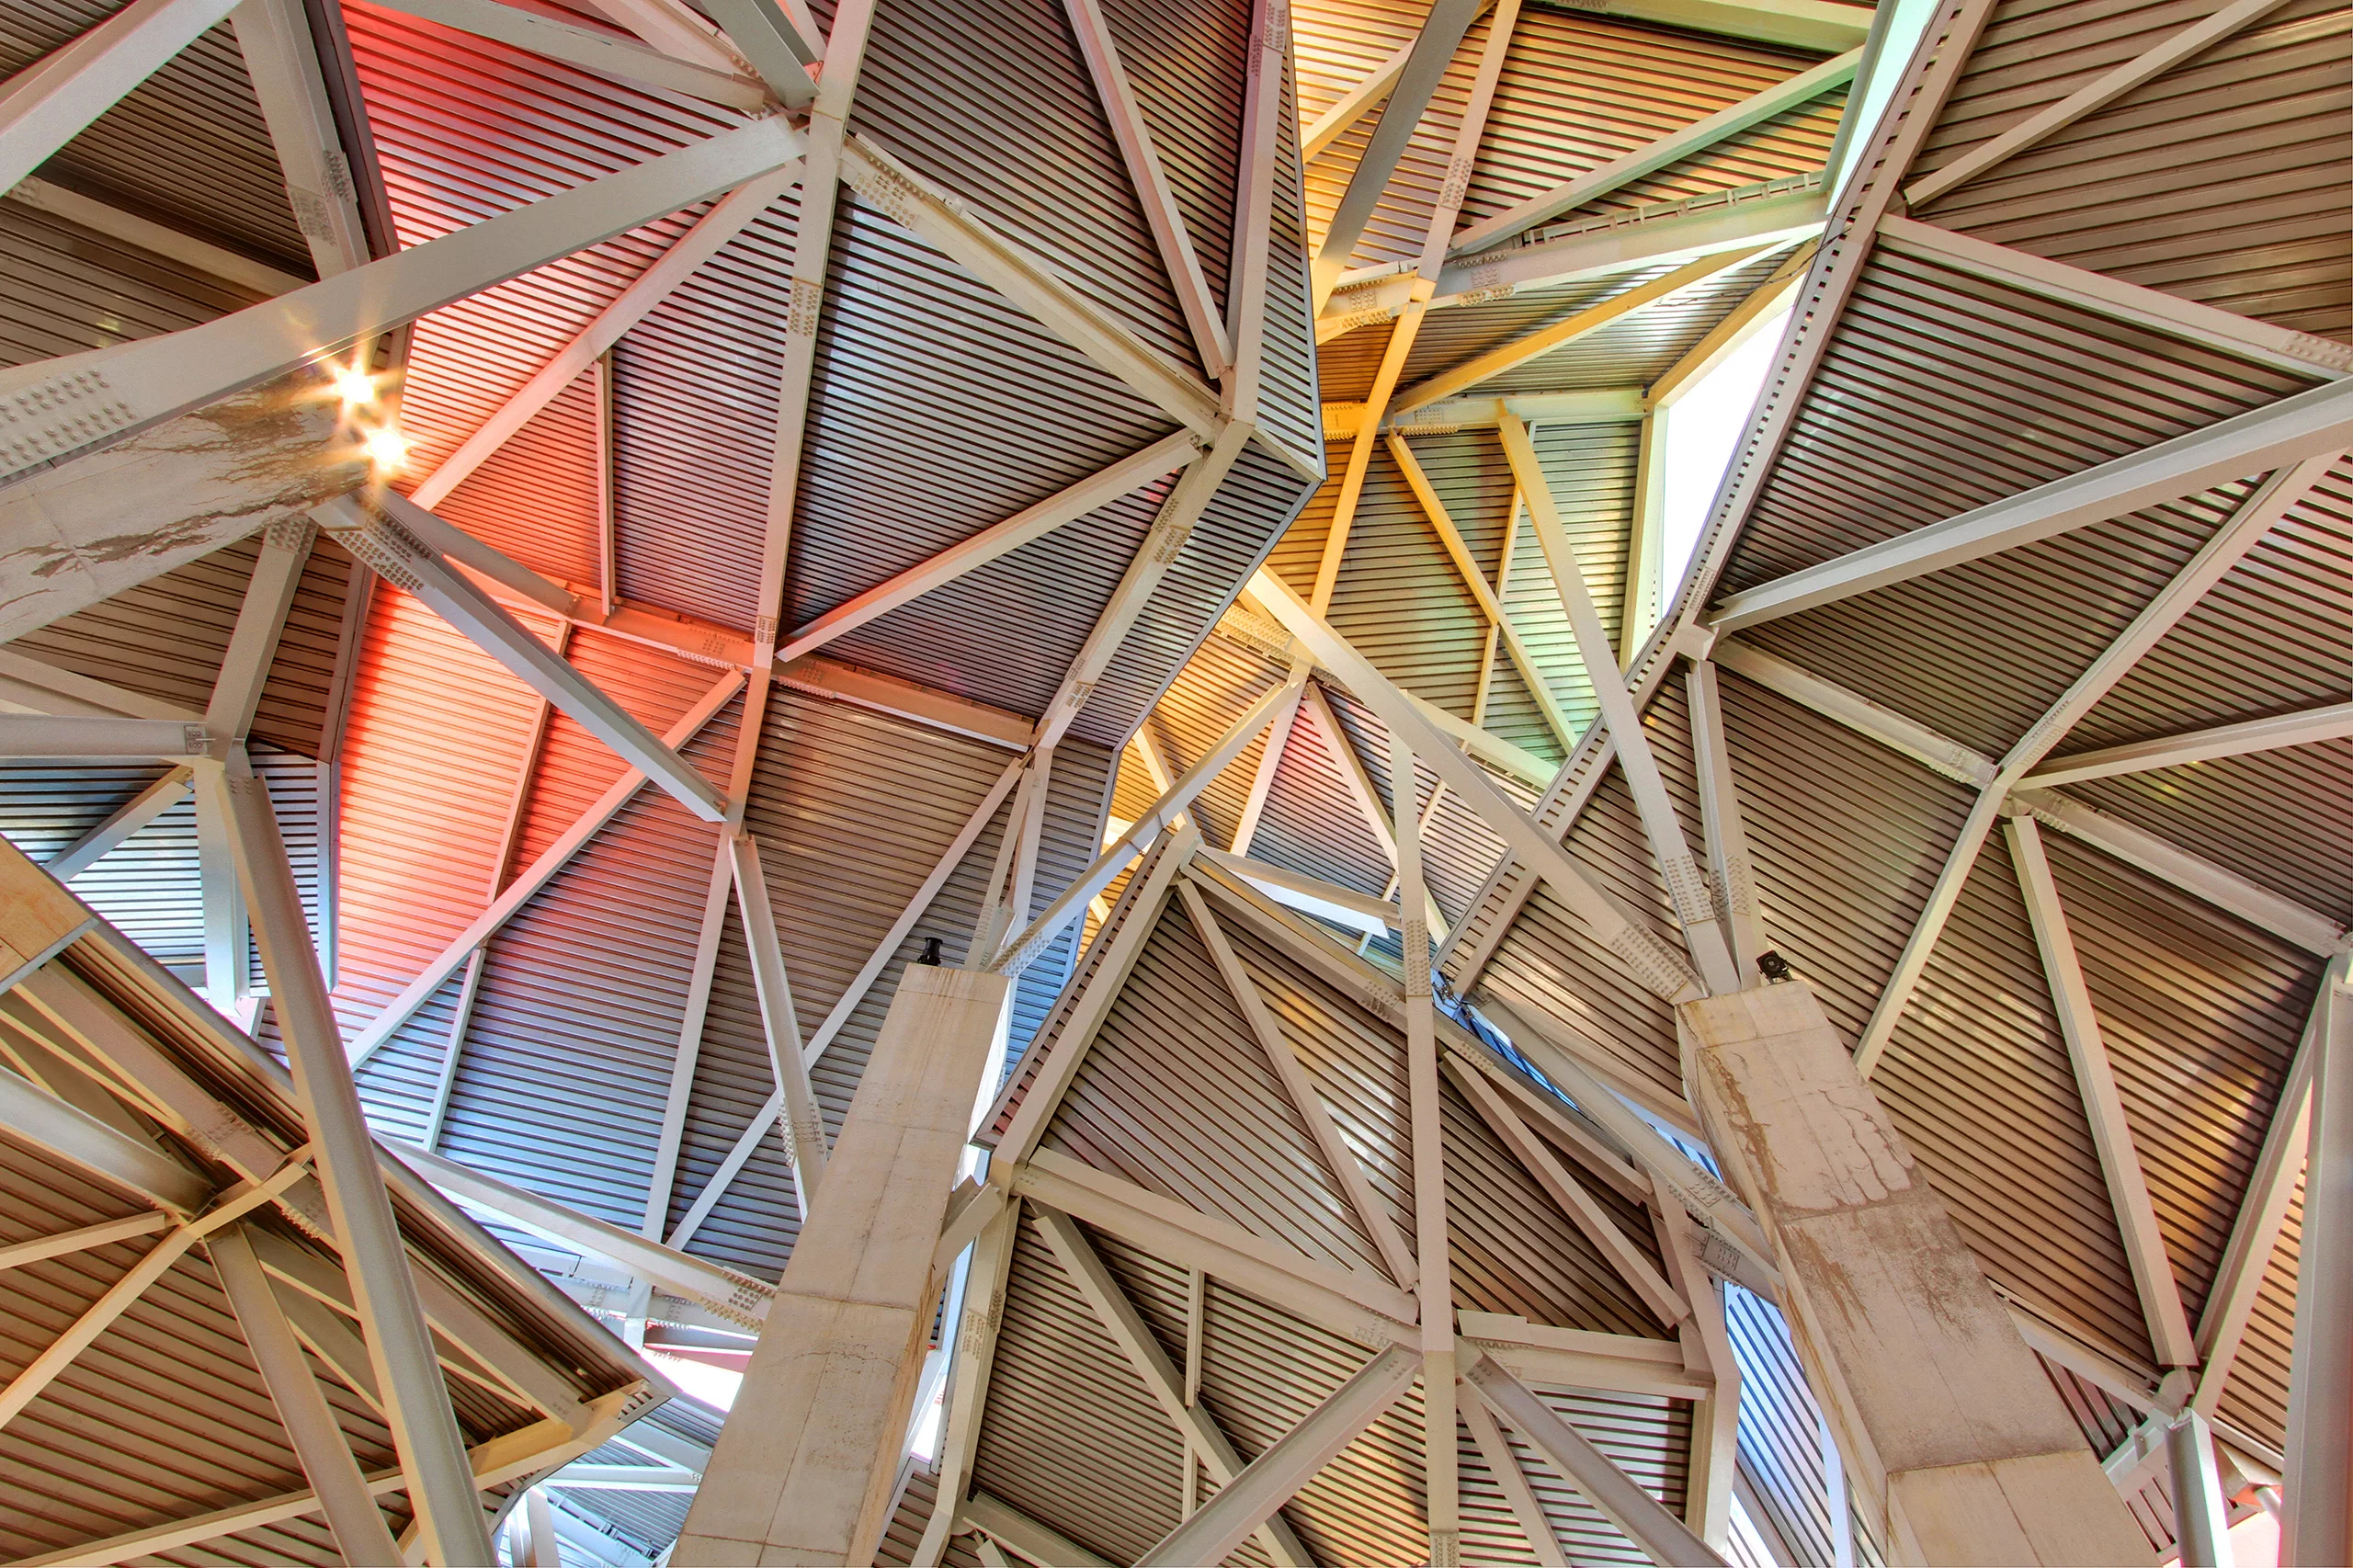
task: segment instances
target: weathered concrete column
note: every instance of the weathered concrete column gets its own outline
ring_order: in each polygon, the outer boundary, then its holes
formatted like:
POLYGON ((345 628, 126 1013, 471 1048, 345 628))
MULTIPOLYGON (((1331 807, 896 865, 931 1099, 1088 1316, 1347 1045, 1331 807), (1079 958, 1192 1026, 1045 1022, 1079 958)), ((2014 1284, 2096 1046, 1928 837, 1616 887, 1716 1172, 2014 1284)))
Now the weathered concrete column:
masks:
POLYGON ((1941 1201, 1920 1176, 1890 1119, 1853 1069, 1849 1049, 1801 981, 1683 1004, 1677 1008, 1687 1078, 1724 1170, 1764 1222, 1782 1258, 1784 1308, 1806 1369, 1837 1429, 1859 1497, 1885 1518, 1893 1561, 1938 1564, 2128 1564, 2152 1562, 2151 1551, 1981 1272, 1941 1201))
POLYGON ((908 966, 828 1163, 822 1199, 801 1230, 733 1410, 713 1454, 672 1561, 681 1568, 746 1568, 755 1564, 868 1564, 883 1533, 936 1300, 931 1264, 983 1073, 988 1069, 1009 981, 967 969, 908 966))

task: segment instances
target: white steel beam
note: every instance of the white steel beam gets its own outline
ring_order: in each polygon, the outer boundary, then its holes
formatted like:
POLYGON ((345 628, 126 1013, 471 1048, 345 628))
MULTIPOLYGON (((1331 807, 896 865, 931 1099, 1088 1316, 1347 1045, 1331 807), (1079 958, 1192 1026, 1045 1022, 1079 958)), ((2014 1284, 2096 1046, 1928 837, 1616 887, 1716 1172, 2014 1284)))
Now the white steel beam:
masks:
POLYGON ((1131 185, 1152 231, 1166 274, 1183 309, 1203 367, 1212 380, 1221 379, 1230 367, 1232 355, 1226 330, 1190 240, 1187 223, 1154 147, 1151 131, 1122 66, 1115 36, 1105 20, 1097 0, 1065 0, 1065 11, 1126 165, 1131 185))
POLYGON ((1199 460, 1202 443, 1188 431, 1180 431, 982 530, 793 630, 777 650, 777 658, 787 661, 809 653, 847 633, 1199 460))
POLYGON ((1904 187, 1903 196, 1908 209, 1916 210, 2188 60, 2279 7, 2282 0, 2235 0, 2097 77, 2075 91, 1904 187))
POLYGON ((1245 752, 1282 705, 1284 687, 1271 689, 1241 716, 1222 740, 1169 786, 1156 801, 1106 848, 1091 867, 1024 929, 1010 938, 988 964, 998 972, 1017 974, 1070 925, 1081 918, 1090 901, 1108 888, 1130 861, 1151 846, 1199 793, 1245 752))
POLYGON ((239 747, 231 754, 227 781, 237 864, 297 1092, 310 1132, 336 1237, 346 1261, 398 1451, 412 1480, 412 1494, 429 1553, 444 1562, 491 1559, 487 1531, 470 1467, 351 1074, 296 885, 264 782, 253 776, 239 747))
POLYGON ((1310 903, 1329 906, 1381 926, 1398 928, 1401 917, 1396 903, 1260 860, 1217 851, 1205 846, 1197 852, 1197 858, 1258 886, 1279 901, 1309 914, 1317 912, 1305 907, 1310 903), (1284 898, 1285 893, 1297 895, 1297 901, 1284 898))
POLYGON ((784 1098, 786 1140, 803 1218, 814 1205, 824 1176, 827 1144, 824 1117, 813 1089, 756 839, 746 830, 730 835, 727 843, 745 942, 752 962, 756 993, 775 1083, 784 1098))
POLYGON ((1112 1568, 1111 1564, 1031 1517, 985 1492, 976 1492, 954 1512, 960 1526, 978 1528, 1022 1558, 1043 1568, 1112 1568))
POLYGON ((2178 734, 2074 754, 2047 762, 2019 781, 2021 788, 2048 787, 2119 774, 2177 767, 2222 757, 2353 736, 2353 702, 2333 704, 2178 734))
MULTIPOLYGON (((1401 1289, 1413 1289, 1420 1274, 1415 1256, 1385 1205, 1372 1190, 1362 1166, 1341 1135, 1324 1099, 1195 884, 1188 880, 1179 883, 1179 892, 1190 918, 1299 1115, 1306 1124, 1360 1223, 1375 1243, 1389 1271, 1401 1289)), ((1220 1485, 1231 1478, 1220 1475, 1220 1485)))
POLYGON ((1719 636, 2097 523, 2266 471, 2285 471, 2294 498, 2353 442, 2353 384, 2336 381, 1799 572, 1721 599, 1707 620, 1719 636))
POLYGON ((685 1253, 418 1148, 401 1144, 393 1148, 396 1157, 438 1188, 470 1205, 493 1211, 553 1241, 604 1257, 666 1291, 701 1305, 733 1323, 756 1331, 767 1314, 775 1290, 764 1282, 685 1253))
POLYGON ((266 1387, 344 1559, 354 1563, 392 1563, 400 1561, 399 1550, 332 1410, 263 1270, 239 1227, 225 1227, 209 1239, 208 1252, 266 1387))
MULTIPOLYGON (((1078 1225, 1067 1216, 1040 1206, 1034 1210, 1033 1221, 1070 1279, 1120 1347, 1141 1380, 1221 1487, 1230 1484, 1245 1467, 1243 1460, 1213 1417, 1197 1403, 1188 1399, 1184 1381, 1157 1339, 1078 1225)), ((1284 1568, 1303 1568, 1313 1561, 1277 1510, 1254 1533, 1271 1559, 1284 1568)))
MULTIPOLYGON (((969 852, 1024 770, 1020 761, 1010 762, 905 906, 841 994, 835 1006, 802 1047, 804 1064, 813 1067, 870 992, 873 984, 969 852)), ((682 1248, 704 1221, 785 1108, 784 1091, 779 1085, 756 1113, 694 1202, 666 1239, 670 1248, 682 1248)), ((682 1120, 684 1112, 683 1090, 674 1090, 673 1109, 682 1120)))
MULTIPOLYGON (((1531 424, 1598 424, 1639 421, 1647 408, 1642 387, 1518 393, 1499 397, 1447 399, 1404 414, 1393 410, 1378 424, 1381 435, 1449 434, 1461 429, 1492 426, 1506 414, 1531 424)), ((1325 403, 1321 406, 1326 440, 1352 438, 1363 426, 1365 405, 1359 403, 1325 403)))
POLYGON ((1704 660, 1689 665, 1686 684, 1697 778, 1716 899, 1733 949, 1735 967, 1745 985, 1763 983, 1756 961, 1770 946, 1758 903, 1756 879, 1740 808, 1713 664, 1704 660))
POLYGON ((2201 1363, 2193 1405, 2209 1416, 2217 1411, 2271 1261, 2295 1187, 2303 1173, 2310 1121, 2313 1073, 2336 994, 2343 989, 2353 957, 2340 955, 2325 967, 2294 1054, 2198 1324, 2197 1341, 2201 1363))
MULTIPOLYGON (((935 1507, 911 1559, 913 1568, 938 1568, 951 1530, 962 1528, 959 1517, 971 1479, 1003 1312, 1005 1293, 1020 1219, 1018 1203, 1003 1207, 975 1238, 966 1270, 961 1312, 944 1330, 955 1335, 943 1398, 945 1409, 937 1460, 935 1507)), ((1057 1562, 1084 1561, 1074 1556, 1057 1558, 1057 1562)))
POLYGON ((2303 375, 2336 380, 2353 374, 2353 347, 2300 332, 1911 219, 1890 216, 1880 221, 1878 243, 1896 252, 1923 257, 2037 295, 2303 375))
MULTIPOLYGON (((786 108, 805 111, 818 101, 819 92, 806 67, 819 60, 819 40, 804 34, 797 18, 788 16, 770 0, 720 0, 710 8, 734 47, 749 61, 786 108)), ((855 70, 855 51, 849 51, 851 68, 855 70)))
POLYGON ((134 0, 99 24, 0 84, 0 191, 14 187, 179 52, 228 15, 233 0, 134 0))
POLYGON ((514 619, 489 597, 454 569, 408 525, 409 516, 420 509, 387 490, 381 510, 343 497, 316 511, 335 537, 371 569, 410 592, 639 771, 703 820, 717 823, 726 815, 726 801, 701 773, 514 619))
POLYGON ((1714 994, 1739 989, 1743 982, 1723 922, 1718 919, 1711 890, 1690 851, 1631 696, 1623 681, 1580 562, 1562 523, 1544 470, 1524 426, 1513 419, 1499 424, 1498 431, 1593 687, 1604 723, 1617 743, 1618 759, 1693 959, 1708 989, 1714 994))
POLYGON ((1233 354, 1233 373, 1226 386, 1227 408, 1245 424, 1256 420, 1262 389, 1277 170, 1282 155, 1281 137, 1292 110, 1285 103, 1292 83, 1291 14, 1288 0, 1253 0, 1234 192, 1234 220, 1228 269, 1226 329, 1233 354))
POLYGON ((1700 284, 1785 241, 1712 251, 1653 280, 1634 286, 1551 325, 1476 356, 1397 393, 1391 403, 1401 414, 1458 394, 1473 386, 1700 284))
POLYGON ((1505 798, 1476 763, 1456 749, 1407 697, 1317 616, 1275 575, 1262 569, 1252 581, 1252 591, 1317 660, 1381 717, 1392 732, 1402 733, 1441 779, 1505 840, 1512 853, 1535 870, 1604 946, 1619 956, 1644 985, 1666 999, 1700 993, 1700 983, 1671 949, 1634 920, 1559 844, 1505 798))
POLYGON ((983 223, 961 202, 953 202, 873 143, 853 133, 842 144, 842 178, 881 210, 938 248, 1175 420, 1207 437, 1216 437, 1226 421, 1217 396, 1197 378, 1143 345, 1121 322, 983 223))
POLYGON ((1406 60, 1391 85, 1379 121, 1367 141, 1312 263, 1313 305, 1320 312, 1358 243, 1433 96, 1448 70, 1466 31, 1483 8, 1479 0, 1438 0, 1426 16, 1406 60))
POLYGON ((2353 995, 2347 995, 2343 967, 2333 965, 2323 981, 2317 1058, 2314 1068, 2300 1256, 2313 1261, 2300 1272, 2295 1312, 2283 1488, 2286 1507, 2279 1562, 2308 1568, 2353 1555, 2353 1272, 2340 1265, 2353 1255, 2353 995))
POLYGON ((0 756, 170 758, 205 755, 208 736, 202 722, 75 715, 61 717, 26 714, 0 714, 0 756))
POLYGON ((2037 942, 2049 990, 2068 1050, 2153 1345, 2161 1364, 2178 1367, 2196 1365, 2197 1351, 2094 1006, 2067 924, 2061 898, 2033 820, 2012 817, 2004 824, 2012 858, 2037 942))
POLYGON ((644 45, 493 0, 384 0, 388 8, 582 68, 624 83, 668 91, 746 112, 761 110, 769 103, 768 88, 758 79, 688 62, 644 45))
POLYGON ((1665 411, 1785 311, 1803 284, 1819 247, 1811 238, 1796 245, 1771 276, 1644 390, 1652 411, 1665 411))
POLYGON ((371 258, 348 156, 341 142, 310 20, 301 0, 242 0, 230 18, 285 180, 290 201, 308 245, 317 276, 324 278, 365 264, 371 258))
POLYGON ((0 477, 66 459, 310 364, 455 301, 779 168, 801 155, 803 138, 784 119, 760 119, 199 326, 40 362, 0 374, 0 392, 42 413, 10 426, 11 441, 0 450, 0 477))
POLYGON ((139 1140, 8 1072, 0 1072, 0 1131, 31 1144, 79 1170, 183 1216, 202 1209, 213 1191, 210 1183, 149 1142, 139 1140))
POLYGON ((68 881, 185 801, 192 789, 192 771, 185 765, 170 770, 42 867, 60 881, 68 881))
POLYGON ((587 373, 619 339, 677 289, 698 268, 750 226, 800 179, 802 166, 797 159, 728 193, 642 273, 575 337, 564 346, 408 495, 417 507, 430 510, 584 373, 587 373))
POLYGON ((1469 1430, 1541 1568, 1571 1568, 1552 1525, 1540 1502, 1537 1499, 1517 1455, 1480 1399, 1462 1402, 1458 1415, 1469 1430))
POLYGON ((285 624, 318 530, 307 518, 286 518, 270 524, 263 532, 256 563, 207 708, 204 722, 210 735, 243 741, 253 722, 285 624))
MULTIPOLYGON (((1312 676, 1312 664, 1298 662, 1285 687, 1288 698, 1270 721, 1267 736, 1232 840, 1231 850, 1233 857, 1247 857, 1279 772, 1298 715, 1299 705, 1312 676)), ((1138 729, 1139 740, 1145 731, 1138 729)))
POLYGON ((7 1269, 119 1242, 170 1227, 175 1221, 170 1213, 157 1210, 85 1226, 0 1247, 0 1269, 7 1269))
POLYGON ((594 9, 668 55, 718 71, 732 72, 749 67, 715 26, 680 0, 590 0, 594 9))
POLYGON ((1398 1346, 1374 1358, 1210 1500, 1140 1558, 1137 1568, 1176 1568, 1222 1562, 1326 1464, 1390 1408, 1420 1372, 1421 1358, 1411 1350, 1398 1346))
POLYGON ((1724 1559, 1526 1386, 1486 1356, 1468 1357, 1462 1376, 1492 1410, 1517 1427, 1600 1513, 1661 1568, 1726 1568, 1724 1559))
POLYGON ((1557 215, 1574 210, 1847 84, 1853 80, 1864 51, 1858 46, 1761 90, 1742 100, 1461 230, 1453 236, 1450 250, 1457 254, 1474 252, 1514 236, 1557 215))

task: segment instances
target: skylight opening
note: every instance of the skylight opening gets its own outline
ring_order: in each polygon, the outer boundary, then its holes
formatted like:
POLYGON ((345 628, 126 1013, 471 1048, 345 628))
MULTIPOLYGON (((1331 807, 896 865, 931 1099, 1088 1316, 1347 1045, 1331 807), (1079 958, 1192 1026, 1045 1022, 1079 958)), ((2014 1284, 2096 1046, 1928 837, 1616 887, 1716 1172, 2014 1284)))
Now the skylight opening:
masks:
POLYGON ((1671 405, 1654 415, 1663 419, 1664 486, 1661 500, 1662 583, 1670 585, 1661 602, 1672 603, 1688 573, 1733 451, 1745 430, 1762 384, 1779 351, 1789 312, 1784 311, 1760 323, 1743 344, 1699 378, 1671 405))

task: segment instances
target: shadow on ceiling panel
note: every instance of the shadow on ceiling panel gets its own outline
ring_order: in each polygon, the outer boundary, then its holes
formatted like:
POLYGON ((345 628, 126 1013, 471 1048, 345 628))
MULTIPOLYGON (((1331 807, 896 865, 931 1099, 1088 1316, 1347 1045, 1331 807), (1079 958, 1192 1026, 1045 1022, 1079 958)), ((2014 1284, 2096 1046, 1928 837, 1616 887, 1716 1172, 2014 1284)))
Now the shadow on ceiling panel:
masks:
MULTIPOLYGON (((1421 253, 1445 184, 1482 54, 1494 26, 1491 10, 1472 22, 1415 125, 1347 261, 1349 268, 1416 262, 1421 253)), ((1319 248, 1367 146, 1388 109, 1385 102, 1363 114, 1305 171, 1306 228, 1310 244, 1319 248)))
MULTIPOLYGON (((1919 214, 1979 237, 2303 332, 2344 336, 2353 332, 2353 261, 2345 254, 2343 215, 2353 188, 2345 9, 2332 0, 2296 0, 1958 187, 1919 214)), ((2130 12, 2139 28, 2081 28, 2074 49, 2048 33, 2035 40, 2045 59, 2031 60, 2018 47, 1973 62, 1977 91, 1949 107, 1935 152, 1960 152, 1962 135, 2006 126, 2047 94, 2054 98, 2093 62, 2120 62, 2192 24, 2200 12, 2168 4, 2130 12)))
POLYGON ((1989 756, 2003 756, 2100 656, 2225 521, 2253 485, 2236 481, 2224 487, 1932 573, 1749 629, 1746 640, 1989 756))
POLYGON ((1310 124, 1416 36, 1430 8, 1426 0, 1305 0, 1292 8, 1294 70, 1298 84, 1301 122, 1310 124))
POLYGON ((1859 1040, 1972 803, 1972 793, 1894 752, 1726 671, 1721 675, 1719 697, 1768 937, 1814 990, 1831 1020, 1851 1044, 1859 1040))
POLYGON ((337 1012, 347 1030, 368 1021, 489 904, 506 817, 521 778, 538 698, 506 670, 406 593, 379 584, 362 643, 342 754, 337 1012))
POLYGON ((1179 1522, 1182 1515, 1182 1469, 1189 1456, 1173 1424, 1025 1212, 1018 1225, 972 1471, 975 1484, 1114 1562, 1137 1560, 1179 1522))
POLYGON ((594 371, 573 381, 434 508, 445 520, 554 581, 595 590, 601 585, 602 499, 599 493, 597 375, 594 371))
MULTIPOLYGON (((793 539, 786 618, 797 625, 1162 438, 1172 426, 1132 392, 937 252, 858 200, 846 200, 838 223, 820 339, 821 380, 813 395, 793 539)), ((907 678, 939 681, 928 647, 894 645, 867 661, 907 678)), ((1046 632, 1046 617, 1037 611, 1000 629, 1006 646, 991 650, 991 663, 1046 632)), ((1052 616, 1052 629, 1092 615, 1076 596, 1052 616)), ((984 679, 984 668, 955 672, 962 681, 984 679)))
MULTIPOLYGON (((580 818, 607 790, 632 769, 618 754, 564 713, 551 710, 531 774, 514 854, 504 871, 509 881, 529 868, 580 818)), ((579 629, 572 636, 566 655, 573 667, 658 737, 697 706, 729 672, 590 629, 579 629)), ((705 733, 735 724, 741 703, 732 704, 705 725, 705 733)), ((731 758, 722 757, 719 765, 722 782, 731 758)))
POLYGON ((2042 835, 2073 936, 2190 1321, 2198 1323, 2277 1104, 2313 999, 2320 960, 2242 926, 2063 835, 2042 835))
MULTIPOLYGON (((1543 5, 1529 5, 1521 14, 1458 225, 1465 228, 1718 111, 1811 67, 1817 57, 1752 42, 1683 33, 1543 5)), ((1737 157, 1727 148, 1660 172, 1590 205, 1605 210, 1700 194, 1820 166, 1823 158, 1757 149, 1737 157), (1745 173, 1751 163, 1772 165, 1769 173, 1745 173)), ((1828 132, 1794 141, 1827 142, 1828 132)))
POLYGON ((956 10, 922 6, 880 6, 873 21, 850 123, 928 181, 963 202, 987 224, 1046 264, 1176 365, 1199 372, 1188 330, 1063 7, 1047 0, 1004 0, 991 6, 956 10))
POLYGON ((2342 739, 2211 760, 2180 767, 2078 781, 2064 791, 2345 925, 2353 923, 2353 866, 2328 846, 2341 846, 2347 813, 2353 811, 2353 739, 2342 739))
POLYGON ((2343 701, 2353 687, 2353 460, 2347 460, 2249 551, 2071 733, 2063 751, 2081 751, 2188 732, 2279 711, 2343 701))
MULTIPOLYGON (((464 1038, 440 1153, 628 1229, 641 1224, 687 1001, 717 831, 665 793, 646 788, 491 939, 472 1022, 464 1038)), ((735 725, 722 718, 681 751, 700 771, 724 781, 735 725)))
POLYGON ((1995 837, 1986 842, 1870 1085, 1991 1279, 2077 1324, 2091 1340, 2131 1365, 2154 1365, 2149 1337, 2108 1189, 2006 843, 1995 837))
POLYGON ((1219 311, 1226 306, 1242 132, 1248 77, 1252 12, 1246 0, 1192 0, 1187 5, 1157 6, 1132 0, 1115 0, 1104 8, 1131 85, 1153 135, 1157 155, 1186 221, 1189 240, 1219 311))
POLYGON ((1868 263, 1721 580, 1720 592, 1739 591, 2252 409, 2305 388, 2305 379, 2227 358, 2144 329, 2112 322, 1884 250, 1868 263))
MULTIPOLYGON (((354 5, 345 18, 401 244, 419 244, 706 138, 743 121, 727 111, 628 86, 519 49, 395 13, 354 5)), ((412 475, 426 475, 665 250, 702 210, 699 206, 531 271, 423 318, 414 333, 401 405, 412 475)))
MULTIPOLYGON (((40 176, 190 232, 301 277, 312 275, 311 254, 291 213, 281 170, 231 23, 222 20, 172 57, 40 167, 40 176)), ((101 0, 30 0, 12 6, 0 31, 0 77, 10 76, 108 19, 120 8, 101 0)))
POLYGON ((826 646, 837 657, 1032 717, 1044 715, 1133 560, 1176 479, 1155 482, 856 629, 826 646))
POLYGON ((1098 681, 1070 733, 1106 745, 1120 744, 1170 686, 1240 589, 1246 585, 1308 501, 1313 485, 1292 468, 1254 444, 1243 451, 1098 681))
POLYGON ((1358 1221, 1184 907, 1171 895, 1050 1123, 1042 1144, 1326 1265, 1386 1278, 1379 1252, 1358 1221))
POLYGON ((790 270, 798 236, 798 191, 780 198, 625 335, 615 350, 617 419, 615 469, 616 557, 620 596, 749 632, 756 617, 756 582, 764 543, 790 270))

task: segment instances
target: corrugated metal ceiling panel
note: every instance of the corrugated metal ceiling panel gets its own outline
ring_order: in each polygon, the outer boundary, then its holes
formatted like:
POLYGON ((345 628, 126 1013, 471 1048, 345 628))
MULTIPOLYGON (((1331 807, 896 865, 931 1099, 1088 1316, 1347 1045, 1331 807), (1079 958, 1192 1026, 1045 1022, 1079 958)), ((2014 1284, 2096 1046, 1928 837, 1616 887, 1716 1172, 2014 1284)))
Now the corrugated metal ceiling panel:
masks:
POLYGON ((1128 78, 1153 134, 1161 165, 1185 217, 1189 240, 1214 300, 1222 311, 1227 296, 1252 17, 1248 0, 1190 0, 1179 5, 1152 5, 1134 0, 1112 0, 1104 8, 1128 78))
POLYGON ((597 480, 597 402, 593 374, 575 380, 434 508, 442 518, 556 582, 598 586, 601 574, 602 505, 597 480))
MULTIPOLYGON (((1348 260, 1353 267, 1417 260, 1448 173, 1458 132, 1494 17, 1491 12, 1470 25, 1430 98, 1348 260)), ((1319 247, 1366 147, 1388 108, 1385 103, 1379 112, 1366 112, 1305 171, 1306 224, 1310 244, 1319 247)), ((1417 15, 1412 29, 1398 36, 1400 45, 1419 30, 1417 15)))
POLYGON ((256 301, 255 295, 163 262, 146 253, 13 201, 0 203, 0 259, 11 284, 0 300, 0 364, 10 367, 195 325, 256 301))
POLYGON ((1719 591, 1734 592, 2273 401, 2308 385, 2302 378, 2269 370, 1908 257, 1880 252, 1867 266, 1816 374, 1812 390, 1725 570, 1719 591))

